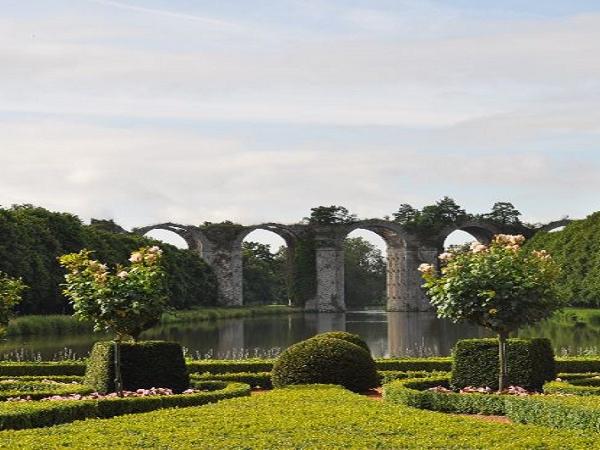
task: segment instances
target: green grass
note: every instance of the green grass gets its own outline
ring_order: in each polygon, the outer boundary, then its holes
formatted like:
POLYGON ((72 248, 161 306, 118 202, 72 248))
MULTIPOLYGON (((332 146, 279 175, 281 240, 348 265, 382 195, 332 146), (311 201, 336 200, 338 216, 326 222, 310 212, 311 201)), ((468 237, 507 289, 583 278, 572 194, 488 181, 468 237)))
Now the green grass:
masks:
MULTIPOLYGON (((90 323, 82 322, 69 315, 29 315, 18 317, 11 320, 6 332, 6 336, 54 335, 80 334, 93 332, 90 323)), ((221 319, 238 318, 268 315, 286 314, 301 311, 301 308, 292 308, 282 305, 267 305, 263 306, 234 307, 228 308, 224 307, 204 308, 171 312, 163 314, 160 324, 166 324, 189 323, 221 319)))
POLYGON ((212 405, 165 410, 101 420, 95 419, 41 429, 0 432, 0 448, 29 449, 66 448, 76 449, 149 448, 179 449, 200 448, 218 449, 223 448, 263 449, 268 448, 328 448, 477 449, 583 449, 600 448, 599 434, 575 431, 553 430, 544 427, 487 423, 475 419, 452 416, 374 401, 337 387, 325 386, 308 386, 273 391, 262 395, 224 401, 212 405))

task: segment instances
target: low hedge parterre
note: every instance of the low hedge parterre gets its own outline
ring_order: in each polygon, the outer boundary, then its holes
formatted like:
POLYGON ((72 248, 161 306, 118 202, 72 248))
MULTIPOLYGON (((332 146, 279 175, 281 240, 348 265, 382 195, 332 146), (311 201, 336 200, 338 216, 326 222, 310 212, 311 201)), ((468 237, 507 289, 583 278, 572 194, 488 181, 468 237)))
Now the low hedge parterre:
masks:
POLYGON ((108 418, 120 415, 144 412, 165 408, 197 406, 230 398, 249 395, 250 388, 247 384, 212 381, 194 382, 194 387, 207 391, 190 394, 181 394, 166 396, 156 396, 125 398, 118 398, 91 400, 68 400, 21 402, 0 402, 0 430, 44 427, 91 418, 108 418))
POLYGON ((504 415, 516 423, 531 424, 555 428, 576 429, 600 432, 600 396, 582 396, 538 395, 522 396, 510 395, 445 393, 427 390, 434 386, 449 386, 449 380, 446 376, 437 378, 398 380, 384 386, 384 399, 389 402, 434 411, 467 414, 504 415))
POLYGON ((541 449, 573 450, 599 448, 600 436, 579 431, 559 430, 550 433, 546 427, 497 424, 421 410, 383 402, 376 402, 338 387, 313 385, 275 390, 263 395, 236 399, 196 408, 175 409, 118 417, 108 420, 87 420, 49 428, 0 432, 0 448, 16 449, 81 448, 107 449, 122 448, 168 448, 174 450, 197 448, 242 448, 246 449, 293 448, 327 449, 336 448, 397 448, 413 450, 426 448, 506 450, 541 449))

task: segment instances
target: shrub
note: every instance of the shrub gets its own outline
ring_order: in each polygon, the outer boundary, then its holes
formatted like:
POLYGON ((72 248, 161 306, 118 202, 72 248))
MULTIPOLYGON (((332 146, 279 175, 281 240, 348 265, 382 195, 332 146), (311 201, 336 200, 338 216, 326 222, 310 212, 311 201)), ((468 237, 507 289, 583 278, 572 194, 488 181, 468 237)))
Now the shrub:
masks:
POLYGON ((364 349, 370 353, 370 349, 365 341, 358 335, 342 331, 330 331, 332 332, 327 332, 316 335, 310 339, 331 338, 343 340, 354 344, 364 349))
POLYGON ((339 384, 350 390, 358 392, 367 390, 378 385, 378 377, 375 364, 369 353, 359 346, 343 340, 330 338, 321 338, 317 339, 309 339, 293 345, 283 352, 274 365, 272 375, 273 387, 280 387, 297 384, 339 384))
MULTIPOLYGON (((157 341, 136 342, 121 342, 122 374, 124 390, 135 390, 141 388, 162 387, 172 389, 176 392, 181 392, 189 387, 189 378, 186 367, 181 346, 177 343, 157 341)), ((93 348, 88 363, 85 378, 85 383, 102 393, 115 391, 114 379, 115 375, 114 360, 114 342, 96 342, 93 348)))
MULTIPOLYGON (((527 389, 540 391, 544 383, 556 378, 556 371, 551 343, 549 339, 509 339, 507 344, 508 364, 508 384, 517 385, 527 389)), ((462 388, 466 386, 487 386, 493 389, 498 389, 499 360, 497 348, 499 342, 495 339, 469 339, 459 341, 454 349, 451 385, 456 388, 462 388)))

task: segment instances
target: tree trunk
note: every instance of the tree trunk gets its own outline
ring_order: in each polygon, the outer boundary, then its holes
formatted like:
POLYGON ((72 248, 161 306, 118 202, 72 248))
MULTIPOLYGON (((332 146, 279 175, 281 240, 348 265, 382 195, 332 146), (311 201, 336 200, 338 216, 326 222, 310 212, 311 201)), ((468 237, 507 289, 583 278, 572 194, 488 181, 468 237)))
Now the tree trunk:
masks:
POLYGON ((508 336, 508 332, 501 332, 498 334, 499 350, 499 384, 498 391, 500 392, 504 390, 507 386, 508 378, 508 369, 506 349, 506 343, 508 336))
POLYGON ((123 385, 121 367, 121 342, 120 337, 114 341, 114 357, 115 377, 114 379, 115 389, 119 397, 123 397, 123 385))

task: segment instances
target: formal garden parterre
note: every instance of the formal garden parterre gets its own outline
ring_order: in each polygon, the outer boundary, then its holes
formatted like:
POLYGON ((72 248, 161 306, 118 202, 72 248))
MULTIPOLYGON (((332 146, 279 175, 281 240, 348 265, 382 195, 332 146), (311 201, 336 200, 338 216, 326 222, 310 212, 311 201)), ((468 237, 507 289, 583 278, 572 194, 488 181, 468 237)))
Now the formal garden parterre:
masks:
MULTIPOLYGON (((87 360, 52 363, 0 363, 0 448, 191 448, 274 448, 594 448, 600 445, 600 357, 555 358, 548 339, 508 339, 509 333, 525 324, 541 320, 563 305, 552 283, 560 273, 549 255, 544 251, 523 252, 522 237, 498 235, 488 247, 481 244, 443 254, 441 272, 429 265, 421 266, 427 291, 440 316, 456 321, 472 321, 498 333, 498 339, 459 340, 450 358, 405 358, 373 360, 369 347, 359 336, 344 332, 327 332, 290 346, 277 359, 224 361, 212 360, 185 360, 180 344, 165 342, 137 342, 138 335, 159 320, 167 302, 160 247, 144 247, 131 254, 130 265, 110 269, 85 250, 60 257, 67 271, 64 294, 71 299, 76 317, 116 336, 113 341, 97 343, 87 360), (512 423, 485 423, 456 414, 506 416, 512 423), (376 401, 362 394, 383 392, 383 401, 376 401), (252 390, 269 391, 265 395, 251 396, 252 390)), ((24 287, 20 281, 4 276, 1 281, 8 294, 0 324, 7 326, 11 306, 17 303, 24 287)))

